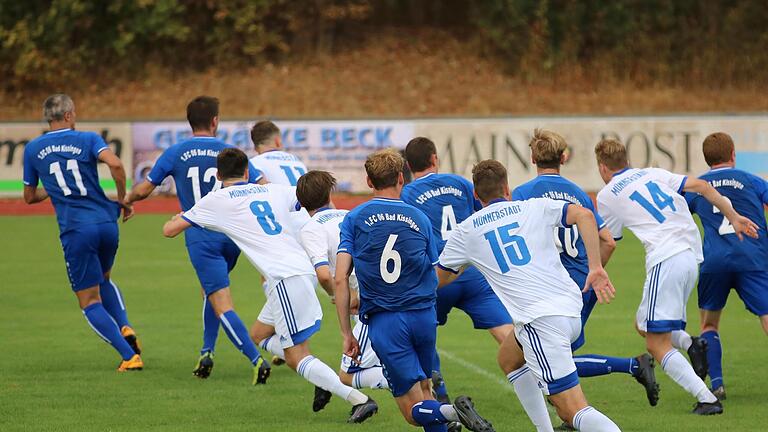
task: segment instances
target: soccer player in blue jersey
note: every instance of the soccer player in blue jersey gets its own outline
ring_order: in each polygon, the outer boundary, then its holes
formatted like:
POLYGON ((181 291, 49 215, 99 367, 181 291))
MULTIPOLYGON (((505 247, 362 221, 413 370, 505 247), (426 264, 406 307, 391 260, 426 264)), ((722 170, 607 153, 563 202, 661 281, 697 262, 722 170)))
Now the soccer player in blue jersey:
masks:
MULTIPOLYGON (((141 370, 143 366, 138 340, 128 320, 122 294, 110 277, 118 246, 118 228, 116 222, 126 190, 126 175, 122 162, 108 147, 99 134, 75 131, 76 112, 72 99, 64 94, 54 94, 46 99, 43 105, 43 115, 49 126, 49 132, 31 141, 25 146, 23 164, 24 200, 30 205, 50 198, 56 212, 69 280, 86 319, 95 332, 117 350, 122 358, 118 371, 141 370), (106 163, 116 184, 118 202, 108 199, 100 186, 97 165, 99 161, 106 163), (44 189, 37 188, 41 181, 44 189)), ((122 205, 124 222, 132 216, 133 210, 130 205, 122 205)))
MULTIPOLYGON (((193 374, 201 378, 207 378, 212 371, 214 350, 220 322, 233 344, 250 360, 254 367, 253 384, 265 383, 270 371, 270 364, 261 357, 246 328, 234 309, 229 287, 229 272, 234 268, 240 253, 239 248, 224 234, 197 227, 192 227, 185 232, 185 241, 190 259, 200 281, 204 295, 203 315, 204 327, 203 344, 200 357, 193 374)), ((144 182, 136 186, 126 198, 126 204, 145 199, 169 176, 173 177, 182 211, 186 211, 207 194, 221 188, 221 183, 217 178, 216 158, 221 150, 232 146, 226 144, 216 138, 219 119, 219 100, 213 97, 199 96, 187 105, 187 118, 193 132, 193 137, 170 147, 160 156, 144 182)), ((260 174, 249 164, 249 182, 259 181, 260 174)))
MULTIPOLYGON (((439 165, 435 144, 427 138, 417 136, 408 143, 405 150, 405 157, 413 176, 413 181, 403 187, 402 196, 403 201, 414 206, 426 214, 432 224, 433 234, 438 244, 438 254, 442 251, 455 226, 482 206, 474 197, 472 183, 462 177, 454 174, 442 174, 438 172, 439 165)), ((438 290, 436 305, 438 324, 443 326, 447 321, 449 312, 455 307, 464 311, 470 316, 476 329, 487 329, 498 343, 502 343, 513 329, 511 317, 487 282, 476 268, 470 267, 454 282, 438 290)), ((440 373, 439 355, 433 365, 433 387, 438 399, 443 402, 449 401, 445 384, 440 373)), ((531 380, 533 387, 536 381, 531 380)))
POLYGON ((703 155, 711 170, 699 177, 711 185, 733 204, 734 209, 757 224, 762 233, 758 239, 746 237, 740 242, 733 227, 720 211, 700 195, 691 193, 686 194, 691 212, 699 215, 704 229, 703 262, 700 266, 700 273, 698 285, 698 299, 701 316, 701 335, 708 343, 708 370, 712 391, 719 399, 726 399, 722 368, 722 348, 718 331, 721 314, 731 289, 735 289, 748 310, 759 317, 764 331, 768 334, 768 239, 764 208, 768 201, 768 184, 764 179, 735 168, 735 146, 730 136, 721 132, 708 135, 703 142, 703 155))
POLYGON ((343 220, 335 274, 337 311, 344 343, 344 354, 356 359, 360 351, 358 342, 353 335, 349 318, 350 310, 349 275, 354 265, 360 288, 359 318, 369 327, 369 338, 384 367, 393 395, 406 421, 429 432, 447 431, 447 423, 459 421, 472 431, 493 431, 491 424, 477 414, 470 399, 465 396, 457 397, 453 405, 441 403, 433 399, 430 388, 430 379, 435 353, 437 319, 435 309, 437 281, 434 266, 437 261, 437 243, 429 220, 422 212, 399 199, 404 181, 403 175, 404 159, 395 150, 385 149, 369 155, 365 163, 368 184, 374 191, 374 198, 351 211, 343 220))
MULTIPOLYGON (((613 236, 600 216, 595 210, 592 200, 579 186, 560 175, 560 166, 566 162, 567 143, 563 137, 551 131, 536 129, 530 143, 532 162, 536 165, 538 176, 530 181, 517 187, 512 193, 512 200, 524 200, 532 198, 547 198, 564 201, 589 209, 595 217, 599 233, 602 265, 606 264, 616 246, 613 236)), ((592 354, 575 356, 574 360, 580 377, 589 377, 609 374, 615 372, 630 374, 645 388, 647 398, 651 406, 655 406, 658 401, 659 388, 655 378, 653 359, 649 354, 645 353, 634 358, 619 358, 592 354)), ((585 247, 576 226, 566 228, 557 228, 555 238, 561 261, 571 278, 580 286, 584 286, 589 270, 585 247)), ((578 338, 571 346, 574 352, 585 344, 584 328, 597 300, 595 292, 591 288, 582 294, 583 304, 581 313, 582 329, 578 338)))

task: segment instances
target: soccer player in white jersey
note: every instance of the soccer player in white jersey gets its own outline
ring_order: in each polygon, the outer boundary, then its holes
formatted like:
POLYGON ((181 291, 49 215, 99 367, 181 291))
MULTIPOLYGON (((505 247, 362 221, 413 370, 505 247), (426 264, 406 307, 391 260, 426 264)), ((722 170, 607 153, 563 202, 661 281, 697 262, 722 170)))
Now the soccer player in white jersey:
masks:
MULTIPOLYGON (((334 277, 336 257, 340 239, 340 225, 349 211, 332 208, 330 195, 337 182, 330 172, 314 170, 308 172, 298 180, 296 194, 298 201, 312 218, 300 229, 299 238, 313 265, 320 284, 333 301, 335 288, 334 277)), ((355 388, 389 389, 388 382, 384 375, 382 366, 378 357, 372 347, 368 333, 368 326, 357 319, 357 305, 352 310, 354 323, 353 334, 360 344, 360 356, 354 359, 343 353, 339 374, 342 382, 355 388)), ((353 273, 350 277, 354 306, 359 304, 357 280, 353 273)))
MULTIPOLYGON (((163 228, 164 235, 172 238, 193 225, 224 233, 236 244, 267 281, 266 302, 254 328, 261 341, 268 338, 273 342, 264 345, 276 345, 284 355, 288 365, 313 384, 341 397, 354 406, 349 422, 359 423, 373 415, 378 408, 375 402, 359 391, 343 384, 333 370, 311 354, 309 348, 309 338, 320 329, 322 310, 315 292, 316 278, 311 264, 305 252, 292 235, 287 234, 283 226, 291 212, 296 210, 295 187, 274 184, 262 185, 248 184, 248 157, 239 149, 229 148, 221 151, 217 158, 218 179, 223 182, 223 188, 208 194, 187 211, 173 217, 163 228)), ((324 406, 312 406, 316 412, 324 406)))
MULTIPOLYGON (((598 210, 616 240, 621 238, 623 228, 627 227, 640 239, 646 250, 646 266, 647 276, 644 286, 642 299, 636 315, 636 328, 646 339, 647 348, 669 376, 698 400, 693 413, 701 415, 719 414, 723 412, 722 406, 696 372, 676 348, 691 349, 691 338, 685 331, 687 301, 696 283, 699 263, 703 260, 700 234, 681 192, 696 192, 720 210, 731 223, 740 239, 744 233, 756 238, 758 229, 753 222, 737 213, 729 202, 705 181, 671 173, 659 168, 634 169, 629 167, 626 146, 615 140, 605 139, 596 144, 595 151, 600 174, 606 185, 598 194, 598 210)), ((702 344, 703 361, 698 363, 706 375, 706 344, 702 344)))
POLYGON ((582 391, 570 346, 580 336, 581 326, 580 314, 582 306, 581 289, 592 286, 600 302, 609 302, 615 292, 601 262, 597 226, 592 212, 580 206, 545 198, 537 198, 524 201, 511 201, 506 168, 496 160, 484 160, 473 168, 474 193, 484 207, 457 226, 440 256, 437 270, 441 287, 453 281, 465 266, 474 265, 485 277, 513 318, 516 331, 508 336, 522 345, 525 361, 538 380, 541 388, 555 406, 560 418, 582 431, 619 431, 618 425, 588 404, 582 391), (556 227, 569 227, 575 224, 582 236, 587 253, 589 270, 584 287, 577 286, 561 263, 554 236, 556 227))

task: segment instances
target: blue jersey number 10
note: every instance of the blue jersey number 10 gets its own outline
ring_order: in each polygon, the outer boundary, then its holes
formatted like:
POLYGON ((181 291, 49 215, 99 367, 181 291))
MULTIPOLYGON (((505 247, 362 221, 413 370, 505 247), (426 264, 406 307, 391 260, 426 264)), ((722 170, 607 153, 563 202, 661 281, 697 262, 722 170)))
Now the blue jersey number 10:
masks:
POLYGON ((531 256, 528 248, 523 237, 511 234, 511 230, 518 228, 519 224, 516 222, 500 227, 496 230, 487 232, 484 237, 488 242, 501 272, 506 274, 510 269, 508 262, 515 266, 522 266, 530 262, 531 256))
POLYGON ((250 205, 250 209, 256 217, 259 224, 265 233, 269 235, 278 235, 282 230, 282 226, 277 222, 272 209, 268 201, 253 201, 250 205))
POLYGON ((676 211, 673 198, 671 196, 664 193, 655 182, 649 180, 645 185, 648 190, 655 205, 651 204, 639 191, 635 191, 628 197, 640 205, 660 223, 664 222, 667 218, 660 212, 665 208, 670 207, 672 211, 676 211))

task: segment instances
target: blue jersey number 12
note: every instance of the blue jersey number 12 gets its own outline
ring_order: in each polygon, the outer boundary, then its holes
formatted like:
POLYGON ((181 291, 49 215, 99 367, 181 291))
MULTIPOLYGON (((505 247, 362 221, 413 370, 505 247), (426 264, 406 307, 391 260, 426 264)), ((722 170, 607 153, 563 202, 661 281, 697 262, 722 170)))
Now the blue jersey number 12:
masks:
POLYGON ((655 206, 648 201, 639 191, 635 191, 628 197, 632 200, 639 204, 661 224, 667 219, 660 211, 667 207, 672 208, 672 211, 677 211, 672 197, 664 193, 655 182, 650 181, 645 184, 654 202, 655 206))
POLYGON ((511 234, 511 230, 518 228, 519 224, 516 222, 500 227, 496 230, 487 232, 484 237, 488 242, 501 272, 506 274, 510 269, 508 262, 515 266, 522 266, 531 261, 531 255, 523 237, 511 234))

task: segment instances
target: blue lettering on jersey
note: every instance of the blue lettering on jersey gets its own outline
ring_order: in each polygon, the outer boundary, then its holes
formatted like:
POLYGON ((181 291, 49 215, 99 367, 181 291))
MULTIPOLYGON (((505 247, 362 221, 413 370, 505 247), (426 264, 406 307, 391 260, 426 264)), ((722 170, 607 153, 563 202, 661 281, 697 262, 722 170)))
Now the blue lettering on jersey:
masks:
POLYGON ((438 258, 437 246, 429 219, 418 209, 399 200, 375 198, 360 205, 346 215, 341 225, 339 253, 349 253, 352 257, 360 289, 360 316, 365 321, 370 314, 382 311, 399 311, 423 309, 435 305, 437 280, 434 268, 438 258))
MULTIPOLYGON (((166 177, 172 176, 175 183, 177 196, 183 211, 191 209, 195 203, 212 191, 218 190, 222 185, 217 179, 216 159, 220 151, 226 148, 233 147, 214 137, 193 137, 185 141, 173 145, 164 151, 157 161, 148 175, 146 179, 155 185, 160 185, 166 177)), ((209 241, 230 241, 224 234, 193 226, 186 230, 185 235, 186 244, 209 241)), ((254 182, 260 178, 260 173, 249 164, 249 181, 254 182)))
MULTIPOLYGON (((512 194, 512 200, 524 200, 532 198, 547 198, 564 201, 582 206, 593 212, 599 229, 604 227, 605 223, 596 211, 592 200, 578 185, 559 175, 540 175, 515 189, 512 194)), ((557 238, 559 245, 561 262, 573 280, 580 281, 588 274, 588 263, 585 247, 576 227, 572 226, 568 228, 557 228, 557 238)), ((627 182, 622 188, 626 186, 627 182)))
POLYGON ((24 184, 36 187, 40 181, 50 197, 56 213, 61 234, 83 224, 93 224, 116 221, 120 211, 118 203, 107 198, 99 183, 97 167, 99 153, 108 148, 101 137, 95 133, 62 129, 47 133, 29 142, 24 148, 24 184))
POLYGON ((442 251, 452 230, 482 206, 473 196, 473 186, 469 181, 458 175, 430 173, 411 182, 404 187, 401 194, 403 201, 421 210, 430 220, 435 238, 438 243, 438 253, 442 251))
POLYGON ((730 201, 737 212, 755 222, 759 227, 759 239, 753 239, 745 236, 743 242, 738 239, 727 219, 703 197, 694 193, 687 193, 686 196, 691 212, 699 215, 704 231, 704 239, 703 243, 704 261, 701 266, 701 273, 764 271, 768 262, 768 241, 764 207, 768 202, 768 183, 763 179, 741 170, 729 168, 721 168, 704 173, 700 178, 708 182, 730 201))

